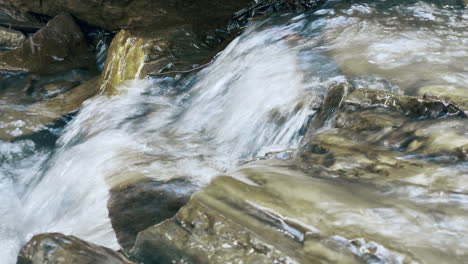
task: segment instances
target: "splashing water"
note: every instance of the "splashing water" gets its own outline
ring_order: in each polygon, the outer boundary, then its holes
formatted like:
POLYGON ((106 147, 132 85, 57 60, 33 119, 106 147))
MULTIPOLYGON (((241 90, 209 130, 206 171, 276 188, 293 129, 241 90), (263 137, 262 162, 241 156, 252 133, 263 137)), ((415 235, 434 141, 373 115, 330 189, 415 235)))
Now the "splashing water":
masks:
POLYGON ((79 114, 66 127, 53 150, 37 146, 33 141, 25 140, 12 143, 0 142, 0 257, 7 263, 14 263, 19 249, 33 234, 52 231, 75 235, 95 243, 114 248, 118 246, 107 215, 108 188, 131 178, 150 177, 164 180, 183 176, 202 187, 217 175, 272 150, 296 148, 302 137, 305 126, 330 84, 347 80, 352 81, 358 86, 411 94, 428 85, 437 85, 459 90, 468 87, 467 68, 468 58, 467 11, 453 8, 446 8, 427 2, 412 2, 381 7, 386 3, 367 1, 344 3, 333 1, 322 9, 312 14, 282 16, 254 23, 223 52, 212 65, 182 83, 167 79, 131 81, 121 86, 121 95, 113 97, 99 96, 85 103, 79 114))

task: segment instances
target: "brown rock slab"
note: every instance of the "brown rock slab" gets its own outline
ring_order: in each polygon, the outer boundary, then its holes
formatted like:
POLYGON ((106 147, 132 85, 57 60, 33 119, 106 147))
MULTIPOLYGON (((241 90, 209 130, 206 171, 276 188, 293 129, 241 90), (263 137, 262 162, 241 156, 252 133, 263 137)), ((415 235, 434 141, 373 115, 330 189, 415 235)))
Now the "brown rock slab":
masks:
POLYGON ((7 71, 15 71, 37 73, 53 73, 62 72, 73 69, 91 69, 95 68, 93 55, 92 55, 81 30, 70 15, 64 13, 59 15, 52 20, 44 27, 36 33, 16 49, 0 53, 0 69, 7 71))
POLYGON ((19 254, 17 263, 20 264, 100 264, 132 264, 118 253, 110 249, 87 242, 73 236, 68 236, 58 233, 47 233, 34 236, 21 250, 19 254))

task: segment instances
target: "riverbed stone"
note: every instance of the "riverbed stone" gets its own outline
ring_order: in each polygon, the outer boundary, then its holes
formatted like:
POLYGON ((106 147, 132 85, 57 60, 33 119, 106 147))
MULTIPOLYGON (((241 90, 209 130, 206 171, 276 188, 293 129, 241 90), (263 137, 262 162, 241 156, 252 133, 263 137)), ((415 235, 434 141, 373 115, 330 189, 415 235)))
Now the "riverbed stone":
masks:
POLYGON ((78 109, 85 100, 97 94, 99 86, 100 75, 66 92, 58 95, 50 99, 38 102, 20 109, 11 109, 7 108, 2 110, 2 115, 0 118, 0 139, 9 141, 28 136, 40 131, 47 129, 49 125, 58 120, 62 117, 78 109))
POLYGON ((73 69, 91 69, 95 68, 93 56, 87 44, 84 36, 80 28, 69 14, 63 13, 54 18, 44 27, 23 43, 16 49, 0 53, 0 69, 7 71, 41 73, 54 73, 67 71, 73 69))
POLYGON ((342 104, 343 108, 348 108, 354 110, 369 108, 381 107, 389 109, 393 111, 397 111, 409 116, 415 117, 434 118, 446 116, 451 116, 466 117, 466 116, 463 110, 454 104, 448 103, 435 99, 401 95, 400 94, 390 93, 382 90, 368 89, 358 89, 345 98, 342 104))
POLYGON ((447 103, 451 103, 456 105, 462 108, 466 112, 468 109, 468 96, 466 93, 466 88, 454 86, 434 85, 424 86, 418 89, 418 95, 427 98, 431 98, 437 100, 443 101, 447 103))
MULTIPOLYGON (((437 263, 454 254, 452 259, 454 263, 463 263, 463 253, 456 254, 454 249, 438 248, 438 241, 427 241, 431 234, 421 233, 421 230, 440 228, 433 225, 436 220, 430 217, 422 217, 428 213, 425 205, 411 202, 406 197, 388 191, 389 185, 362 179, 352 180, 334 175, 318 175, 319 168, 313 173, 305 173, 297 168, 293 163, 282 161, 256 161, 226 175, 219 176, 204 190, 195 194, 187 205, 182 208, 176 216, 139 233, 134 247, 130 253, 137 261, 147 264, 158 263, 412 263, 420 262, 437 263), (395 228, 403 228, 399 233, 409 235, 402 237, 386 230, 395 228)), ((437 210, 448 211, 453 210, 438 203, 437 210)), ((411 189, 413 184, 394 183, 411 189)), ((454 234, 449 241, 455 241, 459 238, 454 234)))
POLYGON ((191 195, 199 188, 188 180, 180 178, 167 181, 159 181, 155 179, 147 178, 142 178, 138 180, 121 184, 111 189, 111 196, 108 202, 109 216, 110 219, 120 245, 127 250, 131 249, 138 233, 169 218, 173 217, 183 205, 187 203, 191 195))
POLYGON ((246 183, 227 176, 221 176, 216 179, 203 191, 194 195, 188 204, 173 218, 140 232, 131 254, 136 260, 146 264, 153 263, 300 263, 313 263, 317 261, 324 261, 328 263, 359 263, 350 252, 337 252, 320 243, 320 239, 309 239, 304 236, 308 228, 298 223, 290 223, 297 229, 287 231, 287 224, 281 224, 282 216, 270 212, 268 208, 263 208, 256 202, 263 201, 269 201, 281 206, 285 205, 282 199, 274 201, 275 194, 263 188, 268 180, 264 178, 259 185, 246 183))
POLYGON ((387 180, 396 180, 404 182, 413 182, 417 177, 419 184, 429 186, 435 182, 443 181, 447 183, 436 187, 447 191, 457 187, 459 180, 451 176, 453 172, 444 171, 444 164, 456 164, 467 159, 468 141, 464 131, 468 128, 468 121, 461 107, 435 98, 427 98, 398 95, 382 91, 366 89, 359 89, 343 98, 341 106, 328 117, 330 121, 327 128, 310 128, 302 146, 298 151, 296 160, 301 168, 307 170, 315 170, 317 166, 321 167, 320 174, 327 175, 337 175, 348 178, 359 178, 387 180))
POLYGON ((101 264, 131 264, 131 262, 127 260, 120 254, 110 249, 87 242, 73 236, 68 236, 58 233, 47 233, 34 236, 27 244, 23 246, 19 254, 17 264, 101 264))
POLYGON ((0 49, 13 49, 17 48, 24 42, 26 38, 24 34, 21 32, 0 26, 0 49))

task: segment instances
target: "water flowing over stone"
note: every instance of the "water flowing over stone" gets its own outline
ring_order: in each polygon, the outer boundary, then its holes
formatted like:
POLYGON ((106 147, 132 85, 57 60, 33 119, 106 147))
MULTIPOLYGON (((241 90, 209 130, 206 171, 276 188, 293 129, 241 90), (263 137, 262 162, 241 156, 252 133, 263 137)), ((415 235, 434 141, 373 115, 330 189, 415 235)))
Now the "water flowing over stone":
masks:
MULTIPOLYGON (((0 141, 0 258, 8 264, 14 263, 20 247, 36 233, 59 232, 114 249, 119 248, 108 214, 109 190, 142 180, 159 183, 183 180, 198 188, 212 186, 199 194, 172 219, 141 233, 133 252, 143 259, 148 257, 146 251, 162 229, 184 222, 201 222, 216 231, 213 222, 199 220, 189 212, 204 212, 196 202, 203 198, 219 202, 211 207, 229 212, 230 218, 224 218, 227 246, 210 233, 196 233, 209 242, 202 245, 221 247, 206 254, 199 248, 189 248, 186 255, 216 263, 218 253, 240 248, 254 255, 246 260, 327 260, 332 263, 463 263, 468 251, 464 238, 466 234, 466 157, 467 149, 465 108, 450 98, 452 93, 463 94, 467 87, 468 37, 466 30, 467 10, 441 1, 330 1, 320 10, 298 16, 290 14, 255 20, 206 68, 183 79, 165 77, 123 82, 116 96, 100 95, 85 102, 77 115, 63 129, 47 128, 60 137, 56 142, 44 142, 41 137, 27 137, 11 142, 0 141), (352 87, 359 89, 338 89, 343 98, 326 100, 331 106, 319 122, 310 122, 330 87, 352 87), (257 162, 235 169, 243 164, 276 153, 291 153, 299 148, 295 162, 257 162), (252 234, 260 223, 267 223, 260 228, 261 234, 252 234), (246 235, 244 240, 237 239, 234 233, 246 235), (387 102, 402 102, 398 107, 387 102), (310 123, 316 130, 306 130, 310 123), (253 227, 246 231, 244 223, 253 227)), ((197 240, 186 230, 204 230, 205 226, 179 226, 166 232, 182 233, 189 243, 197 240)), ((165 241, 158 245, 178 252, 180 244, 165 241)), ((19 128, 25 125, 23 120, 11 120, 8 124, 19 128)), ((237 251, 222 256, 242 258, 237 251)))

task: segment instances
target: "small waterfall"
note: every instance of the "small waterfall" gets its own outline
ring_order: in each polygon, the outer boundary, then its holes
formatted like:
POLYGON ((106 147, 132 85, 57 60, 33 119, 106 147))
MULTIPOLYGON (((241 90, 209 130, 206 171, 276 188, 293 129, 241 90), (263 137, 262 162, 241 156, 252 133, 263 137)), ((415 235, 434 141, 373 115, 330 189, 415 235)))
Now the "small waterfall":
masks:
MULTIPOLYGON (((9 245, 4 253, 12 264, 21 244, 34 234, 51 231, 74 235, 108 247, 119 248, 107 215, 108 188, 128 179, 144 176, 165 180, 180 177, 187 178, 201 186, 206 185, 215 176, 246 161, 255 159, 260 152, 264 153, 270 149, 286 149, 295 148, 301 139, 303 129, 313 112, 310 106, 319 102, 319 96, 311 91, 311 83, 300 64, 299 51, 287 41, 288 30, 273 28, 262 31, 258 30, 261 25, 251 27, 245 34, 234 41, 216 60, 212 65, 194 76, 181 87, 166 79, 131 81, 121 85, 122 94, 114 97, 99 96, 85 103, 81 111, 66 127, 52 152, 34 153, 28 158, 41 160, 40 165, 18 172, 18 179, 25 174, 31 175, 20 184, 2 180, 0 187, 9 190, 2 200, 11 200, 1 210, 11 214, 0 228, 0 239, 9 245)), ((22 144, 33 144, 28 147, 34 150, 34 143, 12 143, 16 149, 22 144)), ((313 89, 324 89, 326 84, 313 89)))
POLYGON ((245 32, 230 44, 210 66, 183 82, 167 78, 150 80, 130 81, 121 85, 122 94, 112 97, 100 96, 87 101, 74 119, 66 126, 54 148, 38 146, 28 139, 11 143, 0 141, 0 258, 7 264, 14 263, 20 246, 34 234, 51 231, 74 235, 102 245, 114 248, 118 247, 109 219, 106 205, 110 187, 131 178, 150 177, 160 180, 183 177, 201 186, 206 185, 214 177, 243 163, 257 158, 268 151, 294 149, 301 140, 304 128, 330 84, 347 80, 354 82, 357 86, 381 89, 408 94, 417 93, 420 87, 443 85, 457 91, 459 85, 466 86, 468 62, 467 10, 448 9, 426 2, 410 1, 406 4, 393 4, 399 1, 330 1, 324 8, 314 13, 299 16, 287 15, 252 23, 245 32))

